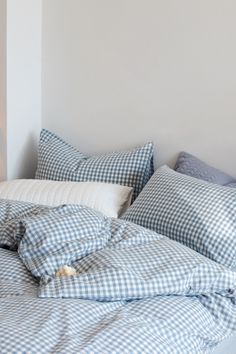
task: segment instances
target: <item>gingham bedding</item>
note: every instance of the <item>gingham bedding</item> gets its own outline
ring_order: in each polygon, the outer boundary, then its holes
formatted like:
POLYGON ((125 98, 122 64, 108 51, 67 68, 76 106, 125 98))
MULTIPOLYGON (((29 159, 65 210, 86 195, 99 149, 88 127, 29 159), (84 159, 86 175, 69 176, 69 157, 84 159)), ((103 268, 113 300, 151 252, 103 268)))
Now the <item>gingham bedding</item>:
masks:
MULTIPOLYGON (((12 219, 17 219, 15 225, 18 234, 12 232, 13 245, 18 247, 18 253, 7 249, 0 248, 0 328, 1 334, 0 353, 140 353, 181 354, 208 353, 223 339, 236 330, 236 274, 223 266, 214 262, 178 243, 134 224, 120 220, 108 218, 88 208, 79 206, 64 206, 45 210, 35 213, 35 209, 26 215, 17 215, 28 208, 24 202, 21 210, 19 203, 0 201, 1 215, 5 215, 0 222, 1 228, 12 219), (54 273, 60 266, 65 264, 72 265, 78 270, 76 276, 57 278, 54 273)), ((1 238, 0 230, 1 247, 10 247, 10 236, 1 238)))
POLYGON ((15 201, 14 202, 3 199, 0 199, 0 247, 7 248, 13 250, 17 250, 19 241, 21 236, 24 231, 22 227, 20 220, 25 217, 35 215, 43 213, 45 211, 49 210, 49 207, 46 207, 30 203, 15 201))
POLYGON ((191 248, 207 257, 232 269, 236 269, 236 190, 233 188, 229 188, 210 183, 176 172, 165 165, 156 170, 156 171, 142 191, 137 199, 121 218, 162 234, 191 248))
POLYGON ((136 198, 153 173, 153 145, 151 142, 132 150, 128 151, 114 152, 106 154, 88 157, 53 133, 45 129, 43 129, 40 135, 38 158, 38 164, 35 178, 38 179, 61 181, 69 181, 84 182, 88 181, 118 184, 134 188, 133 196, 133 200, 136 198))

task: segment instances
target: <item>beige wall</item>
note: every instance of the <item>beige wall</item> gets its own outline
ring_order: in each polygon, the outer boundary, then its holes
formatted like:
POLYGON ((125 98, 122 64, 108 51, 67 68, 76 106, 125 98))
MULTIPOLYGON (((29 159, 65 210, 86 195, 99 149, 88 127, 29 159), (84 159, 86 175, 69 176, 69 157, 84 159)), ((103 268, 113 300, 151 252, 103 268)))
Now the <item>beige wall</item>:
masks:
POLYGON ((50 129, 63 136, 70 142, 85 151, 93 152, 128 147, 154 139, 158 152, 158 164, 173 161, 180 150, 185 150, 236 176, 236 44, 236 2, 232 0, 165 0, 43 0, 43 73, 42 78, 43 126, 50 129))

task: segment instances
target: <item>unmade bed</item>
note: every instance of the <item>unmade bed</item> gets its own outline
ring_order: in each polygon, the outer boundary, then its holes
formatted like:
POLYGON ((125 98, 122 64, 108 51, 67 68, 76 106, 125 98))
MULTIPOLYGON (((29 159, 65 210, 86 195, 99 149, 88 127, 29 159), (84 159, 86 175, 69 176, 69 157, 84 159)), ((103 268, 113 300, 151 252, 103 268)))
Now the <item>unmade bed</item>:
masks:
POLYGON ((38 167, 35 180, 19 180, 0 183, 0 328, 1 334, 0 353, 38 353, 42 354, 107 353, 205 354, 214 351, 219 354, 235 354, 236 310, 236 182, 234 178, 208 166, 187 153, 181 154, 174 171, 165 165, 153 171, 153 144, 149 143, 130 151, 107 154, 103 156, 87 157, 50 132, 43 130, 40 138, 38 167))
POLYGON ((65 353, 129 353, 133 352, 152 353, 205 353, 212 349, 235 329, 235 298, 236 274, 190 249, 170 239, 131 223, 117 219, 109 218, 87 207, 71 205, 47 209, 26 203, 6 201, 2 200, 0 204, 2 220, 12 220, 3 226, 0 252, 1 267, 0 278, 1 282, 0 317, 1 337, 0 352, 65 353), (69 277, 57 277, 54 272, 65 264, 72 264, 77 274, 69 277), (18 252, 13 251, 18 246, 18 252))

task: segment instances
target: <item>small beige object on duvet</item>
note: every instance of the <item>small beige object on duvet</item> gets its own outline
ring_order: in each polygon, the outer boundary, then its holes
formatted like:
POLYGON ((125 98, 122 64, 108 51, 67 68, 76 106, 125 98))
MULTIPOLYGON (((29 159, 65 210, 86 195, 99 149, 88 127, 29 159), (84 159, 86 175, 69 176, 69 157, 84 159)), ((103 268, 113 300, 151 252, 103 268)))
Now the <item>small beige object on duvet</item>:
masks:
POLYGON ((56 277, 71 276, 75 275, 76 273, 76 269, 72 267, 66 265, 62 267, 56 272, 56 277))

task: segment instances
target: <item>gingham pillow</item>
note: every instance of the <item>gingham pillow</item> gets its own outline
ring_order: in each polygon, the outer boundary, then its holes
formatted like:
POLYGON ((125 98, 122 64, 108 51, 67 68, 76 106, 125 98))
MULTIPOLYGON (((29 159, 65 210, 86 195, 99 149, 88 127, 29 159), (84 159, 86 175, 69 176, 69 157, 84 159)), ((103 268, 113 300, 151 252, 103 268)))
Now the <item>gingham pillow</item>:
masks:
POLYGON ((233 269, 236 267, 236 190, 220 186, 196 179, 192 177, 178 173, 165 166, 157 170, 134 203, 123 216, 123 219, 141 225, 182 243, 209 258, 227 266, 233 269))
POLYGON ((133 200, 137 197, 153 173, 153 143, 148 143, 143 146, 130 151, 120 152, 115 152, 103 155, 88 157, 86 156, 54 134, 44 129, 43 129, 40 136, 38 159, 38 165, 35 178, 62 181, 75 181, 84 182, 88 181, 114 183, 134 188, 133 200))

